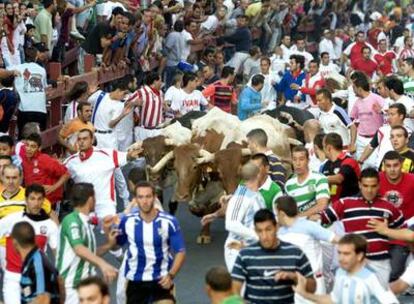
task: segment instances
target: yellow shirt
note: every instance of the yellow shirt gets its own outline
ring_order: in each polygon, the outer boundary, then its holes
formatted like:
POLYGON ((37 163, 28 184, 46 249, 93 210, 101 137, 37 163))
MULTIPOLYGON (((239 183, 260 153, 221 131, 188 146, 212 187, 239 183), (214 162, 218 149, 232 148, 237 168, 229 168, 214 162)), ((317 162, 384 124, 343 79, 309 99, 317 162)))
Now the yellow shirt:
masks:
MULTIPOLYGON (((3 195, 5 190, 1 191, 0 200, 0 219, 10 214, 24 210, 26 205, 25 196, 25 188, 20 187, 18 192, 12 196, 7 198, 3 195)), ((42 210, 43 208, 48 215, 51 211, 51 205, 50 201, 45 198, 44 203, 43 201, 42 210)), ((5 246, 5 238, 0 238, 0 246, 5 246)))
POLYGON ((249 18, 257 16, 260 13, 262 5, 261 1, 254 3, 249 5, 247 8, 245 12, 245 15, 249 17, 249 18))

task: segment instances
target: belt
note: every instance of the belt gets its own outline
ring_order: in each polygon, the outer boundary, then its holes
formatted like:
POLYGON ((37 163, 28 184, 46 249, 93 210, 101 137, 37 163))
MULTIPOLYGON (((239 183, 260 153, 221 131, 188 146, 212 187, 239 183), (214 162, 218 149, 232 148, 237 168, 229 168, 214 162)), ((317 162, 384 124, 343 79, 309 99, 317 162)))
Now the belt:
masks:
POLYGON ((156 127, 152 127, 140 126, 140 127, 148 130, 152 130, 156 129, 156 127))
POLYGON ((375 134, 373 135, 365 135, 357 134, 360 136, 366 138, 371 138, 375 136, 375 134))
POLYGON ((112 132, 112 130, 107 130, 105 131, 101 130, 97 130, 96 128, 95 132, 101 134, 111 134, 112 132))

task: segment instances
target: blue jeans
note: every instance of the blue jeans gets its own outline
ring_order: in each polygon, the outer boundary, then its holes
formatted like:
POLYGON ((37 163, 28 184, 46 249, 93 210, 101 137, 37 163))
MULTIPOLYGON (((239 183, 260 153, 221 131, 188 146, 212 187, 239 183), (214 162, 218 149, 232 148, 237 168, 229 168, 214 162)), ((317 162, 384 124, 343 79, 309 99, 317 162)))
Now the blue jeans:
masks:
POLYGON ((164 71, 165 74, 164 75, 165 88, 169 88, 172 84, 174 76, 177 71, 178 70, 176 66, 166 66, 165 70, 164 71))

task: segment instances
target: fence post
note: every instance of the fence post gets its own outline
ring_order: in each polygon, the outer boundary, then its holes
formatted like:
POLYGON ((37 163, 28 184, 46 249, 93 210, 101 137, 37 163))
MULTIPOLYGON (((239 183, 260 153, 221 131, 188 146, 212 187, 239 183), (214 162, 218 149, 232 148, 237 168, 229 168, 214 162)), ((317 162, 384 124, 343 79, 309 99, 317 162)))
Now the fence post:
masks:
POLYGON ((90 54, 85 54, 84 57, 84 72, 87 73, 92 71, 92 69, 95 65, 95 56, 90 54))

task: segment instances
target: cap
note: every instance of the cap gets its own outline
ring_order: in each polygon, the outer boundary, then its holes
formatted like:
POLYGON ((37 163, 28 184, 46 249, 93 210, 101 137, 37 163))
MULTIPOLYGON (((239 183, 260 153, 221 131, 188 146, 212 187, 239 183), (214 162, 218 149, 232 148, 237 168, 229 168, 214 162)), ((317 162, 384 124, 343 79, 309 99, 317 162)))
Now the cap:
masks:
POLYGON ((26 30, 27 32, 32 29, 33 29, 37 28, 32 24, 26 24, 26 30))
POLYGON ((376 11, 372 13, 369 18, 373 21, 375 21, 379 20, 382 16, 382 14, 376 11))
POLYGON ((38 42, 40 43, 35 43, 34 46, 39 52, 45 52, 49 51, 49 50, 44 42, 38 42))

